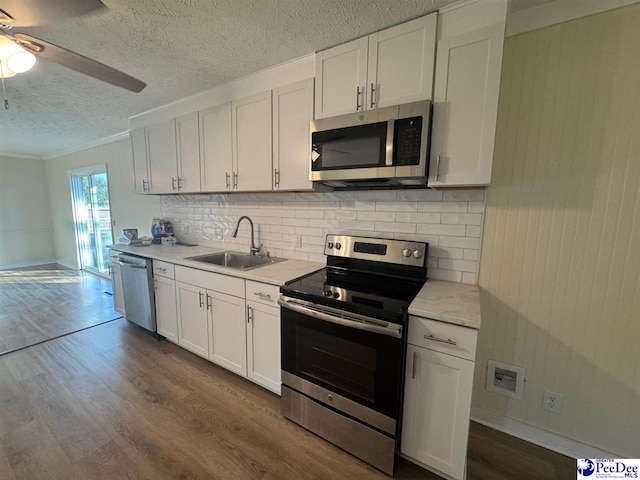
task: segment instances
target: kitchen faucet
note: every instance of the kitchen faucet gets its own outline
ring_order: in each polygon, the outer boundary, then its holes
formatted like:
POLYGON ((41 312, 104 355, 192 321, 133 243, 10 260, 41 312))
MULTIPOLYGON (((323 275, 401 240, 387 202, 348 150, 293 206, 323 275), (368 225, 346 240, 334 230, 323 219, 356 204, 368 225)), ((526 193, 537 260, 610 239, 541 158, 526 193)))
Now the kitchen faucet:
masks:
POLYGON ((251 233, 251 242, 250 255, 258 255, 262 247, 262 244, 258 247, 255 246, 254 235, 254 226, 252 220, 247 216, 241 216, 238 220, 236 227, 232 235, 235 239, 237 236, 239 227, 242 220, 245 219, 250 223, 251 233))

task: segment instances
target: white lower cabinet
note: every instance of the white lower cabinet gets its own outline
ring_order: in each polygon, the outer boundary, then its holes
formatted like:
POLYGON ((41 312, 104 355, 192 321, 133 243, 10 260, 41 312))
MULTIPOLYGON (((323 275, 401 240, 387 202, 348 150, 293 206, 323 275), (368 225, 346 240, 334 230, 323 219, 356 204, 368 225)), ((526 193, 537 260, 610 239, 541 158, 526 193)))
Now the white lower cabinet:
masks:
MULTIPOLYGON (((402 454, 411 460, 445 477, 460 480, 466 478, 466 462, 474 365, 474 361, 409 343, 407 351, 404 408, 401 444, 402 454)), ((445 341, 456 341, 456 331, 466 335, 468 328, 443 324, 447 330, 445 341)), ((409 328, 416 330, 418 319, 411 317, 409 328)), ((434 339, 427 334, 420 336, 422 345, 426 338, 434 339)), ((444 347, 452 344, 443 342, 444 347)))
POLYGON ((280 395, 281 387, 280 330, 280 307, 269 306, 255 301, 247 301, 247 334, 246 338, 247 346, 247 376, 256 383, 280 395))
POLYGON ((177 281, 176 286, 177 314, 178 326, 178 344, 183 347, 203 357, 208 358, 209 352, 208 317, 205 303, 206 289, 177 281))
POLYGON ((177 312, 176 291, 175 280, 158 275, 154 275, 155 300, 156 314, 157 332, 171 342, 178 343, 178 329, 177 312))
POLYGON ((235 373, 245 376, 247 372, 246 347, 245 299, 218 292, 207 291, 207 307, 209 314, 209 360, 235 373))

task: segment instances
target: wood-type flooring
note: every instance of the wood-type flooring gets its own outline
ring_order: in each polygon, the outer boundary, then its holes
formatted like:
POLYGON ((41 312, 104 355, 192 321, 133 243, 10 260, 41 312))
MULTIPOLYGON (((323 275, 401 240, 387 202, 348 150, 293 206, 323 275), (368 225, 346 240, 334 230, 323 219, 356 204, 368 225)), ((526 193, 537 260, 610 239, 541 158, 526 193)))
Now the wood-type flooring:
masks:
MULTIPOLYGON (((146 332, 123 318, 0 357, 0 480, 109 479, 274 479, 383 479, 387 477, 346 453, 283 418, 279 412, 279 397, 166 341, 158 342, 146 332)), ((550 479, 575 478, 576 461, 476 424, 472 424, 468 462, 469 480, 550 479)), ((434 479, 439 478, 404 460, 400 460, 395 479, 434 479)))
POLYGON ((103 292, 112 290, 110 282, 93 275, 69 269, 57 264, 44 265, 8 270, 0 270, 0 354, 15 350, 120 317, 121 315, 113 310, 113 301, 111 296, 103 292))

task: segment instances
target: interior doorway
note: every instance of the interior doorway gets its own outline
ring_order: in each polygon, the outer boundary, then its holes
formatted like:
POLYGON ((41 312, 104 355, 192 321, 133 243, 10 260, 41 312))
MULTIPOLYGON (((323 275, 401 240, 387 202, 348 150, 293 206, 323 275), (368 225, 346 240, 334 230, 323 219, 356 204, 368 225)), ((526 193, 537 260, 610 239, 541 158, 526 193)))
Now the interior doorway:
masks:
POLYGON ((108 277, 108 261, 109 257, 107 246, 113 244, 113 238, 106 164, 88 169, 69 171, 74 218, 75 233, 80 269, 108 277))

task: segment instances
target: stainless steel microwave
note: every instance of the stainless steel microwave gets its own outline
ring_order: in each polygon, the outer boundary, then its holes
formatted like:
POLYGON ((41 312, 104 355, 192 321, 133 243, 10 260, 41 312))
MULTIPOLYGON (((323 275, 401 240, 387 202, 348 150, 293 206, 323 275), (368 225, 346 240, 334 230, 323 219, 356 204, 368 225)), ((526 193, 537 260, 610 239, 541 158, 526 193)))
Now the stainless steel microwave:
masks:
POLYGON ((310 127, 311 141, 310 164, 310 180, 334 187, 404 185, 425 185, 427 180, 428 154, 431 105, 430 101, 417 102, 311 121, 310 127))

